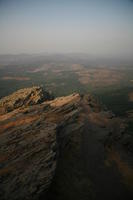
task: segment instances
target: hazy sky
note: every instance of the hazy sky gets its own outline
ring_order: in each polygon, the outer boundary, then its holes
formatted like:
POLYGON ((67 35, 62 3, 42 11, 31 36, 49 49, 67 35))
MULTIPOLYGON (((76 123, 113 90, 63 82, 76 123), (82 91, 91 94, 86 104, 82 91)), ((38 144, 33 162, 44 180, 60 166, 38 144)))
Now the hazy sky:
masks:
POLYGON ((25 53, 60 52, 79 52, 92 54, 100 56, 103 55, 133 56, 133 0, 0 0, 0 54, 11 53, 25 53))

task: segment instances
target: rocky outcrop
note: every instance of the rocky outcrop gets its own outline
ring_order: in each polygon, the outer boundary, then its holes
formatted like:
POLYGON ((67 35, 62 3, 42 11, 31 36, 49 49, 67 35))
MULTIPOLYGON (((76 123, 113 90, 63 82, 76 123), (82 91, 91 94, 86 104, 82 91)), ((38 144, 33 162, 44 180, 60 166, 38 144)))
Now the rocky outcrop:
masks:
POLYGON ((21 89, 8 96, 1 99, 0 102, 0 114, 2 114, 10 112, 17 108, 33 105, 43 102, 45 100, 50 100, 52 98, 48 92, 42 90, 44 89, 40 87, 31 87, 33 88, 29 88, 21 89))
MULTIPOLYGON (((42 195, 43 199, 94 199, 91 188, 91 181, 94 182, 95 187, 96 194, 99 200, 99 187, 101 192, 107 191, 107 195, 112 192, 111 200, 116 198, 116 191, 121 185, 121 181, 117 180, 115 185, 113 181, 118 178, 114 172, 108 173, 108 166, 104 165, 107 163, 105 159, 107 155, 112 153, 112 146, 114 151, 121 149, 117 148, 122 140, 125 129, 122 120, 113 117, 111 112, 102 110, 101 107, 95 99, 90 95, 80 95, 75 93, 69 96, 61 97, 51 100, 51 96, 39 87, 34 87, 32 88, 23 89, 7 97, 0 100, 0 200, 21 200, 25 199, 30 200, 38 200, 42 195), (50 189, 50 195, 45 198, 45 195, 51 185, 52 182, 54 190, 50 189), (102 185, 107 186, 106 177, 110 177, 107 189, 102 188, 102 185), (112 188, 113 183, 115 192, 113 193, 111 188, 112 188), (93 178, 89 183, 89 178, 93 178)), ((116 158, 110 156, 111 158, 108 162, 115 161, 117 162, 118 155, 116 158)), ((132 169, 128 175, 131 177, 132 169)), ((119 191, 117 192, 123 196, 123 194, 119 191)), ((121 171, 121 173, 126 173, 125 171, 121 171)))
POLYGON ((13 96, 6 97, 4 100, 4 103, 6 98, 9 106, 9 98, 11 102, 11 97, 14 97, 12 101, 15 102, 20 98, 20 102, 23 102, 23 108, 20 103, 15 107, 13 102, 12 106, 9 113, 4 114, 0 116, 0 199, 20 200, 23 199, 38 199, 41 193, 46 191, 51 183, 52 179, 54 175, 57 162, 57 158, 60 153, 59 148, 60 150, 69 143, 69 137, 82 127, 82 123, 78 123, 78 118, 80 111, 79 105, 80 101, 80 97, 78 94, 74 94, 67 97, 58 98, 54 100, 44 102, 41 104, 27 107, 27 105, 35 104, 44 99, 39 88, 27 89, 21 90, 13 94, 13 96), (17 108, 11 112, 12 107, 17 108), (32 91, 36 91, 36 93, 32 93, 32 91))

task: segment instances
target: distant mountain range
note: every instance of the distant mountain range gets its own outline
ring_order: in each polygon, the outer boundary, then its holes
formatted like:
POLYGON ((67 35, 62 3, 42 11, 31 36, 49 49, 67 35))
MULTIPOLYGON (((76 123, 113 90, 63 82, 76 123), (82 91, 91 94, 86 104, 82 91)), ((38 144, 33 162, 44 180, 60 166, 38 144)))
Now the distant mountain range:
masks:
POLYGON ((38 64, 46 62, 71 62, 86 64, 105 65, 114 65, 129 64, 127 65, 133 64, 133 57, 129 56, 129 58, 121 57, 103 56, 97 56, 89 54, 81 53, 65 53, 67 54, 59 53, 54 54, 50 53, 41 53, 39 54, 6 54, 0 55, 0 65, 20 64, 38 64))

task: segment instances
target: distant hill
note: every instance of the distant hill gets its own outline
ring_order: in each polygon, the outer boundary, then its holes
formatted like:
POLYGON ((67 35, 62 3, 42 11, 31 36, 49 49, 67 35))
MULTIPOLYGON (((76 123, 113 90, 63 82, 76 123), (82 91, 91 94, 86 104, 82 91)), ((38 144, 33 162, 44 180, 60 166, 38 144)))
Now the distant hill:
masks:
POLYGON ((66 62, 70 63, 74 62, 78 62, 82 64, 86 64, 103 65, 109 65, 107 66, 114 65, 122 65, 126 64, 131 65, 133 64, 133 60, 131 56, 129 56, 129 58, 122 56, 124 57, 115 57, 108 55, 110 56, 97 56, 93 54, 77 53, 42 53, 38 54, 6 54, 0 55, 0 65, 19 64, 33 64, 37 63, 40 64, 47 61, 48 62, 66 62))

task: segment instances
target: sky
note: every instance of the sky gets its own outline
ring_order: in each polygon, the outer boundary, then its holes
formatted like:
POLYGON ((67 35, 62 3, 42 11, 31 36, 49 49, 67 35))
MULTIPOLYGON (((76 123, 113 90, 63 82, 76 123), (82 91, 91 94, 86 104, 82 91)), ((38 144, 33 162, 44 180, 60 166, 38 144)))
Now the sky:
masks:
POLYGON ((46 52, 49 53, 86 53, 90 55, 101 56, 118 56, 133 57, 133 0, 0 0, 0 54, 40 53, 46 52))

